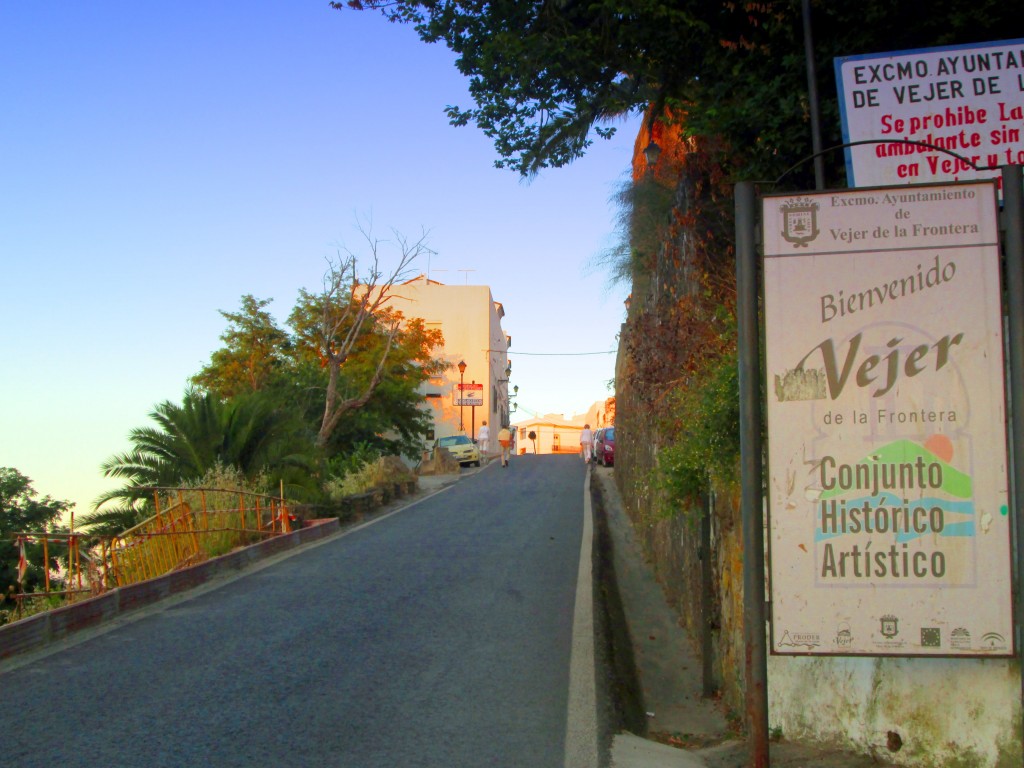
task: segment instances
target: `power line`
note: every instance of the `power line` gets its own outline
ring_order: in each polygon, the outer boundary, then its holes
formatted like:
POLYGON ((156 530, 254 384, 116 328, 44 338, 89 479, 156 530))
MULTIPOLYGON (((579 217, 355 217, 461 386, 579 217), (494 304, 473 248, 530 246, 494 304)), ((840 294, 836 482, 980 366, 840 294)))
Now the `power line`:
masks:
POLYGON ((554 353, 519 352, 519 351, 514 352, 510 350, 505 353, 511 355, 542 356, 588 356, 597 355, 616 354, 617 350, 612 350, 593 352, 554 353))

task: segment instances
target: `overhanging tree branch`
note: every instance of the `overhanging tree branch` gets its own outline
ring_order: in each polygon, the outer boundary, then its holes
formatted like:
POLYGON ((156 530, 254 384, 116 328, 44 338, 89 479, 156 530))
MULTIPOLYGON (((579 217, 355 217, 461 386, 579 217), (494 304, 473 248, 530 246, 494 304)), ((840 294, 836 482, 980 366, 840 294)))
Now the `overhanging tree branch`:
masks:
POLYGON ((427 233, 423 231, 417 240, 412 241, 393 229, 393 241, 381 241, 372 234, 372 225, 366 224, 359 227, 368 249, 371 266, 362 281, 358 276, 358 258, 355 252, 345 249, 339 253, 336 261, 330 260, 321 295, 316 300, 319 305, 318 324, 314 332, 320 358, 329 372, 322 420, 316 441, 318 447, 324 447, 343 416, 367 403, 384 378, 390 353, 401 330, 401 316, 387 309, 394 287, 412 274, 410 268, 419 256, 431 252, 426 243, 427 233), (357 347, 361 348, 369 335, 374 335, 380 348, 373 373, 357 393, 346 397, 342 393, 342 374, 346 362, 357 347), (389 242, 397 248, 398 256, 395 268, 385 275, 381 260, 381 248, 389 242))

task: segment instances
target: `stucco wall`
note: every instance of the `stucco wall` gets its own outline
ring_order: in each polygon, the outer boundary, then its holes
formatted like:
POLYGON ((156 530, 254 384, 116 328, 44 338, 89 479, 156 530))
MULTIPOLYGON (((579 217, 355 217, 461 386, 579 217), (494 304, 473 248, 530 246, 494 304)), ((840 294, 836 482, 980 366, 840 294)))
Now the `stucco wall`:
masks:
POLYGON ((505 369, 508 363, 506 337, 502 329, 503 307, 494 301, 489 286, 471 285, 446 285, 420 277, 395 287, 389 304, 409 318, 421 318, 428 328, 440 329, 444 336, 444 347, 433 354, 443 359, 449 366, 442 376, 424 386, 422 391, 433 395, 424 406, 431 413, 437 437, 464 432, 476 437, 485 419, 495 434, 508 405, 505 369), (482 385, 482 406, 455 406, 456 391, 460 381, 482 385), (465 373, 461 375, 456 365, 461 361, 466 363, 465 373))
POLYGON ((569 425, 560 425, 547 422, 528 421, 517 424, 518 436, 517 446, 519 450, 528 453, 533 453, 535 449, 537 454, 566 453, 578 453, 580 449, 580 435, 583 428, 569 425), (536 441, 529 441, 528 435, 532 430, 536 435, 536 441), (558 450, 554 450, 557 444, 558 450))
POLYGON ((1024 765, 1021 742, 1019 665, 1015 661, 995 659, 776 657, 768 658, 770 726, 781 730, 784 735, 846 744, 864 752, 881 755, 898 764, 913 766, 981 766, 1000 768, 1024 765))

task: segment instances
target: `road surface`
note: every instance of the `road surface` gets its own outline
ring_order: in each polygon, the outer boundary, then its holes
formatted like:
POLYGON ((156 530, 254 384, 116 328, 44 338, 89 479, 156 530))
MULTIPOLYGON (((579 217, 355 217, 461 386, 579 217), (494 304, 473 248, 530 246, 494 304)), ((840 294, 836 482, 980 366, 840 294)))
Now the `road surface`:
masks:
POLYGON ((334 766, 378 768, 516 766, 536 768, 565 766, 573 622, 583 527, 585 467, 576 456, 516 456, 508 469, 495 465, 468 472, 458 483, 411 507, 285 557, 213 588, 139 612, 54 652, 6 663, 0 670, 0 744, 6 766, 74 766, 334 766))

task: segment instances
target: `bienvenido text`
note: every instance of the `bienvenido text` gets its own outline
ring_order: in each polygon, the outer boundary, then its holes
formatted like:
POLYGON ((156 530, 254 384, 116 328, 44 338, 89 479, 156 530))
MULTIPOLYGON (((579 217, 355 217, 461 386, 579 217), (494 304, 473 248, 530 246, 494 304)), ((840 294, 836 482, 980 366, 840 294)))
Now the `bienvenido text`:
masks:
POLYGON ((884 305, 952 281, 956 275, 956 265, 954 261, 942 262, 937 254, 933 263, 925 269, 924 264, 918 264, 914 272, 863 290, 850 292, 840 289, 833 293, 826 293, 820 297, 821 315, 821 322, 826 323, 837 317, 843 317, 884 305))

